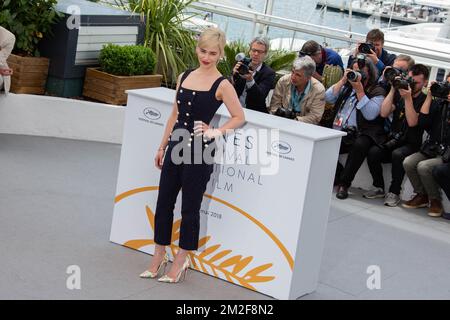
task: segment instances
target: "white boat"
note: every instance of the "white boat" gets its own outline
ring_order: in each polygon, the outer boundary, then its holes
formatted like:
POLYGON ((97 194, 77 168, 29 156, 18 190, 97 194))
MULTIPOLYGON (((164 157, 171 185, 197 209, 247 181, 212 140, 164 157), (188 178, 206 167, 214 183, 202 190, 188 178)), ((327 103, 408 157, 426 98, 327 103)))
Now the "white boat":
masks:
POLYGON ((187 29, 195 32, 199 34, 204 30, 210 27, 218 27, 218 25, 208 20, 209 16, 207 15, 203 18, 196 16, 190 17, 182 23, 182 26, 187 29))
MULTIPOLYGON (((382 30, 385 34, 385 46, 389 51, 398 54, 403 53, 412 55, 416 62, 424 64, 431 68, 431 72, 430 79, 435 80, 442 80, 443 74, 450 72, 450 64, 436 60, 414 55, 412 52, 426 51, 431 47, 437 54, 441 54, 443 57, 450 54, 450 23, 421 23, 419 24, 408 25, 382 30)), ((282 38, 271 39, 271 49, 282 49, 286 50, 299 51, 306 41, 302 39, 282 38)), ((354 48, 334 48, 341 56, 345 65, 354 48)))
POLYGON ((372 0, 354 0, 350 2, 344 1, 340 3, 337 2, 338 0, 331 1, 327 0, 318 0, 317 7, 327 8, 327 10, 332 10, 346 12, 352 11, 352 14, 357 14, 367 16, 375 16, 383 19, 403 22, 408 23, 437 22, 444 22, 448 15, 449 5, 448 1, 444 0, 442 2, 431 0, 396 0, 392 1, 372 0))

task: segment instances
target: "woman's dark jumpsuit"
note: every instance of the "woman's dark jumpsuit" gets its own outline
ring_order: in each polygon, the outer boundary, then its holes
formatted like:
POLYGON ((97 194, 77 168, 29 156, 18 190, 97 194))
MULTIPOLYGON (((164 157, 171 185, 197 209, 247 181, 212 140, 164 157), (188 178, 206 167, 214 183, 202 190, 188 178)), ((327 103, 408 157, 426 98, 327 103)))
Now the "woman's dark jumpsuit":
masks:
MULTIPOLYGON (((191 165, 187 163, 175 164, 172 160, 171 154, 173 147, 183 141, 174 141, 169 137, 169 143, 166 151, 161 173, 155 217, 155 229, 154 242, 160 245, 170 245, 174 215, 173 213, 178 193, 182 188, 182 204, 181 213, 182 217, 180 231, 179 247, 186 250, 198 250, 200 215, 199 211, 206 187, 213 169, 213 164, 205 163, 202 156, 201 163, 195 164, 191 161, 191 165)), ((209 91, 197 91, 181 87, 183 82, 192 70, 188 70, 182 76, 177 94, 178 117, 173 129, 171 136, 176 129, 184 129, 189 131, 192 140, 185 142, 186 150, 194 150, 194 143, 202 143, 201 151, 209 147, 210 142, 199 138, 195 138, 193 133, 194 121, 202 121, 208 125, 223 101, 217 101, 215 96, 218 86, 225 78, 221 77, 216 80, 209 91)))

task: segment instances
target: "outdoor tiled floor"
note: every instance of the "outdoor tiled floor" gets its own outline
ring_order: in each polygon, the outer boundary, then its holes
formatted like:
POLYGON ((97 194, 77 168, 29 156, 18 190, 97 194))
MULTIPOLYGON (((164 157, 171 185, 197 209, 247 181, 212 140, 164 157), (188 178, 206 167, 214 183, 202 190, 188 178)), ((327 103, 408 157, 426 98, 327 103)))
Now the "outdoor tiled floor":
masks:
MULTIPOLYGON (((49 138, 0 134, 0 284, 0 299, 269 299, 271 298, 197 272, 190 272, 186 281, 176 286, 161 284, 152 280, 143 280, 138 277, 149 261, 148 255, 109 242, 109 238, 120 153, 120 145, 49 138), (67 268, 70 264, 81 267, 81 290, 67 290, 67 268)), ((426 210, 410 210, 384 207, 381 200, 370 201, 362 199, 360 190, 353 190, 352 197, 344 201, 333 199, 317 291, 301 299, 450 299, 450 278, 448 274, 450 263, 450 223, 442 218, 433 219, 426 216, 426 210), (369 276, 366 272, 369 265, 378 265, 381 271, 381 290, 369 290, 365 284, 369 276)))

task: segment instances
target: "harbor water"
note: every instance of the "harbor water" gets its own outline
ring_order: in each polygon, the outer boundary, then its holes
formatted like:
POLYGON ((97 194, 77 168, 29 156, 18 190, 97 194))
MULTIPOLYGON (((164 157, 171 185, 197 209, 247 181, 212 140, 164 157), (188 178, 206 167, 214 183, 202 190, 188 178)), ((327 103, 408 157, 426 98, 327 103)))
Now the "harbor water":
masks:
MULTIPOLYGON (((347 31, 351 31, 363 34, 374 28, 387 28, 389 24, 386 20, 379 19, 379 17, 365 17, 357 15, 353 15, 350 21, 348 13, 328 11, 324 12, 317 8, 317 0, 274 0, 272 15, 314 24, 326 26, 347 31)), ((248 42, 254 35, 252 22, 244 21, 229 17, 221 16, 217 14, 213 14, 210 20, 226 31, 229 40, 241 40, 248 42)), ((220 2, 221 4, 247 10, 253 10, 264 14, 265 0, 225 0, 220 2)), ((331 47, 340 48, 348 46, 348 43, 331 39, 299 33, 295 33, 295 37, 299 39, 310 40, 315 40, 321 43, 325 43, 331 47)), ((269 39, 282 38, 292 38, 293 31, 270 27, 267 35, 269 39)), ((390 25, 392 27, 404 25, 393 20, 390 25)), ((338 4, 344 0, 333 0, 338 4)))

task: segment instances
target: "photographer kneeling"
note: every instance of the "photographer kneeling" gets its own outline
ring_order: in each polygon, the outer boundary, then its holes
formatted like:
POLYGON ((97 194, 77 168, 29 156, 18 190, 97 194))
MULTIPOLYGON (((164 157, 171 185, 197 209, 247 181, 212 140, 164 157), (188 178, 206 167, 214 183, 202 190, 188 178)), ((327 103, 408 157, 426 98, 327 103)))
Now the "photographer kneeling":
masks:
POLYGON ((384 118, 392 117, 391 130, 389 134, 388 139, 381 147, 376 145, 371 148, 367 157, 368 164, 373 180, 373 189, 366 192, 363 196, 368 199, 381 198, 385 198, 384 204, 388 206, 397 206, 400 201, 401 186, 405 173, 403 166, 403 162, 406 157, 418 151, 422 143, 423 129, 417 125, 418 123, 419 112, 425 100, 426 96, 422 91, 423 87, 428 85, 429 72, 427 67, 421 64, 416 64, 410 70, 407 76, 399 74, 397 70, 393 68, 385 70, 384 76, 390 85, 390 90, 381 107, 380 115, 384 118), (389 192, 385 195, 382 163, 388 163, 392 161, 392 178, 389 192))
POLYGON ((363 55, 358 55, 356 62, 353 65, 353 70, 347 69, 344 74, 343 78, 336 84, 329 88, 326 92, 325 98, 327 102, 335 104, 334 111, 336 113, 333 124, 333 129, 346 131, 347 135, 341 140, 340 154, 344 153, 348 153, 348 157, 344 167, 338 162, 336 173, 335 182, 338 186, 336 197, 340 199, 346 199, 348 196, 348 190, 356 174, 368 153, 369 149, 374 145, 381 145, 386 139, 386 135, 383 127, 384 123, 384 119, 379 116, 381 105, 384 99, 385 91, 377 82, 378 76, 378 71, 372 61, 363 55))
POLYGON ((312 124, 318 124, 324 111, 325 101, 325 89, 321 83, 316 79, 312 77, 316 69, 315 62, 308 56, 298 58, 294 61, 291 74, 288 74, 279 79, 277 83, 271 99, 270 108, 270 113, 290 119, 312 124))
POLYGON ((434 217, 441 217, 443 210, 441 200, 441 196, 438 183, 433 177, 432 172, 435 167, 449 162, 450 154, 450 107, 449 103, 450 99, 450 77, 447 75, 447 82, 439 83, 433 83, 431 87, 428 91, 427 97, 420 111, 418 125, 429 133, 428 139, 421 146, 420 151, 409 156, 404 160, 403 164, 407 175, 410 180, 416 194, 412 199, 402 205, 407 208, 419 208, 429 206, 428 215, 434 217))

